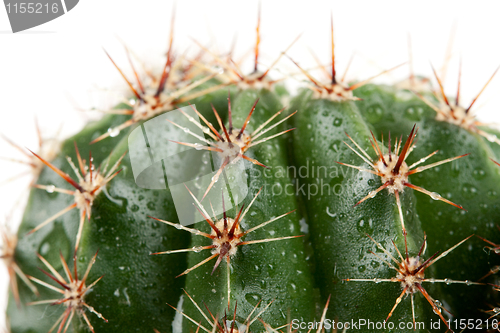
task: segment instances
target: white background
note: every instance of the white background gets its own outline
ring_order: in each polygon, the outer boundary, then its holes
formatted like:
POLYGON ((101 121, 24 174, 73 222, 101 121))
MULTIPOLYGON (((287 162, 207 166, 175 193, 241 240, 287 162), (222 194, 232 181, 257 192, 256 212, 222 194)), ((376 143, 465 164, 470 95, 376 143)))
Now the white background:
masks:
MULTIPOLYGON (((173 6, 171 1, 82 0, 74 9, 56 20, 20 33, 12 34, 5 9, 0 8, 0 132, 23 146, 36 149, 37 143, 34 120, 36 114, 45 134, 51 137, 63 123, 63 137, 73 133, 99 114, 94 111, 84 111, 94 107, 106 110, 126 95, 127 87, 101 48, 106 49, 120 66, 132 77, 120 39, 151 68, 158 69, 163 65, 173 6)), ((356 54, 347 78, 361 80, 408 60, 408 33, 412 38, 414 66, 416 74, 431 76, 430 61, 438 69, 442 67, 453 24, 457 27, 445 84, 447 94, 455 95, 459 60, 462 56, 462 102, 468 105, 500 63, 498 2, 474 1, 304 1, 262 1, 261 46, 261 68, 265 69, 299 33, 303 35, 288 53, 304 67, 315 67, 309 48, 326 64, 330 61, 330 12, 334 16, 337 68, 342 75, 350 55, 356 54)), ((194 1, 184 0, 176 3, 175 46, 179 53, 188 47, 192 54, 199 50, 189 37, 221 51, 227 51, 233 39, 237 37, 236 51, 239 56, 249 53, 254 44, 258 1, 194 1)), ((499 101, 500 77, 496 77, 478 101, 476 108, 480 120, 500 122, 499 101)), ((6 216, 20 195, 26 192, 29 176, 21 180, 0 185, 0 221, 6 216)), ((18 164, 0 161, 0 182, 23 170, 18 164)), ((408 66, 376 80, 380 82, 395 82, 408 76, 408 66)), ((0 156, 24 158, 19 152, 0 140, 0 156)), ((3 266, 0 270, 0 303, 5 304, 7 280, 3 266)), ((288 58, 283 58, 279 66, 282 73, 296 73, 297 69, 288 58)), ((288 79, 292 88, 300 85, 296 79, 288 79)), ((250 71, 252 64, 249 55, 246 70, 250 71)), ((271 73, 277 78, 281 73, 271 73)))

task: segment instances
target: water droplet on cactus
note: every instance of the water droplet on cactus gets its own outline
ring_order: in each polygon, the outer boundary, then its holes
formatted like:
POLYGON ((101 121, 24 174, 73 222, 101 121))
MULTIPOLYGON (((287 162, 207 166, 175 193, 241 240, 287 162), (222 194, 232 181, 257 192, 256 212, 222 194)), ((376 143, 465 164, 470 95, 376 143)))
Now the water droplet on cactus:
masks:
POLYGON ((381 279, 377 278, 375 278, 374 277, 373 282, 377 283, 377 284, 381 282, 381 279))
POLYGON ((245 298, 251 305, 256 306, 258 302, 262 299, 262 296, 260 294, 256 293, 249 293, 245 295, 245 298))
POLYGON ((50 185, 46 187, 46 191, 49 193, 53 193, 54 192, 56 187, 54 185, 50 185))
POLYGON ((193 251, 196 253, 200 253, 198 252, 202 251, 202 247, 200 246, 196 246, 198 247, 193 247, 193 251))
POLYGON ((341 126, 343 120, 341 118, 337 118, 333 121, 333 125, 337 127, 341 126))
POLYGON ((435 192, 431 192, 430 195, 430 197, 434 200, 440 200, 441 196, 441 195, 435 192))
POLYGON ((469 286, 473 283, 469 280, 465 280, 465 284, 468 286, 469 286))
POLYGON ((129 104, 133 106, 134 105, 136 104, 136 100, 132 98, 130 99, 129 100, 129 104))
POLYGON ((120 129, 116 127, 114 128, 108 128, 108 132, 110 137, 117 137, 120 133, 120 129))
POLYGON ((435 299, 434 304, 436 308, 433 309, 433 311, 434 313, 439 315, 440 314, 441 314, 442 303, 438 300, 436 300, 435 299))
POLYGON ((444 282, 448 285, 452 284, 451 283, 450 279, 446 278, 445 277, 444 282))
POLYGON ((43 256, 46 256, 50 249, 50 243, 46 242, 47 243, 43 243, 40 247, 39 253, 43 256))
POLYGON ((497 140, 497 136, 492 134, 486 136, 487 140, 491 142, 495 142, 497 140))
POLYGON ((376 191, 373 191, 369 192, 368 196, 371 198, 374 198, 376 196, 377 192, 376 191))

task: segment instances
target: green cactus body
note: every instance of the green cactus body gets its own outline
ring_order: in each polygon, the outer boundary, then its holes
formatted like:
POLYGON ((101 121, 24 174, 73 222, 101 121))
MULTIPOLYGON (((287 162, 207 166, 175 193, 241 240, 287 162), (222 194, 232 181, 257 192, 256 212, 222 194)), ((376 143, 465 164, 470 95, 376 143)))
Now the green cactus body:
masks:
MULTIPOLYGON (((372 84, 361 86, 353 94, 361 100, 352 100, 353 87, 340 86, 334 81, 313 91, 302 91, 291 101, 291 107, 281 114, 282 100, 289 97, 282 86, 270 91, 264 74, 254 86, 244 80, 238 87, 216 90, 220 83, 215 77, 192 90, 198 96, 190 101, 205 119, 200 125, 225 124, 221 130, 204 129, 206 148, 186 142, 175 143, 207 151, 202 164, 188 156, 171 165, 162 164, 164 173, 181 176, 190 163, 201 177, 181 180, 196 199, 191 214, 200 221, 191 226, 180 225, 180 212, 176 210, 173 189, 148 189, 137 186, 133 168, 133 154, 128 152, 129 130, 113 130, 130 120, 130 115, 108 115, 63 143, 61 154, 52 163, 71 177, 74 171, 64 157, 77 161, 74 142, 85 159, 91 150, 94 161, 113 164, 121 158, 122 172, 106 184, 92 202, 89 220, 85 221, 76 264, 81 278, 97 251, 96 261, 88 275, 88 283, 99 280, 84 296, 87 308, 78 308, 74 317, 61 317, 67 303, 24 306, 19 311, 11 298, 8 311, 13 333, 47 332, 59 318, 75 332, 88 332, 90 327, 79 312, 84 310, 95 332, 196 332, 200 322, 206 332, 229 332, 227 320, 250 326, 248 331, 256 332, 289 324, 292 331, 305 332, 312 328, 308 323, 320 320, 325 303, 329 304, 326 318, 347 324, 353 332, 412 332, 411 327, 400 328, 399 323, 425 322, 415 331, 426 332, 436 323, 445 331, 446 310, 460 319, 483 318, 478 310, 495 297, 486 286, 472 285, 489 271, 497 257, 486 257, 482 240, 467 238, 474 233, 489 239, 500 216, 498 201, 500 170, 491 160, 500 157, 500 146, 471 131, 436 119, 436 112, 408 90, 372 84), (389 187, 382 189, 381 175, 372 164, 387 153, 389 131, 392 139, 391 154, 403 155, 406 170, 415 170, 396 193, 389 187), (227 251, 215 244, 219 232, 230 230, 235 220, 240 223, 227 251), (263 124, 258 145, 243 147, 239 144, 263 124), (425 170, 410 166, 437 150, 422 166, 441 161, 447 162, 425 170), (227 207, 226 215, 212 213, 212 207, 219 212, 223 203, 214 199, 213 192, 227 207), (411 147, 413 128, 418 128, 417 147, 411 147), (415 259, 426 239, 428 247, 420 258, 415 259), (226 180, 234 182, 238 188, 222 188, 226 180), (445 258, 435 255, 456 246, 445 258), (367 148, 371 145, 383 147, 375 154, 367 148), (216 170, 221 170, 217 176, 200 178, 216 170), (428 190, 428 195, 415 190, 415 186, 428 190), (230 146, 226 140, 229 135, 236 139, 230 146), (228 110, 228 93, 231 100, 231 119, 228 110), (236 134, 245 125, 243 139, 236 134), (402 272, 411 262, 412 272, 402 272), (248 123, 248 115, 253 105, 255 109, 248 123), (368 327, 370 321, 384 326, 368 327), (430 283, 431 277, 443 283, 430 283), (393 147, 398 137, 398 151, 393 147)), ((35 233, 25 234, 75 201, 72 195, 56 192, 52 186, 68 190, 70 185, 52 170, 45 168, 36 183, 50 186, 32 190, 19 232, 16 261, 26 274, 47 283, 39 287, 40 297, 36 297, 26 284, 18 284, 22 303, 54 299, 55 292, 45 286, 56 283, 36 268, 43 267, 37 252, 63 276, 60 254, 71 268, 81 210, 72 209, 35 233)), ((128 124, 145 132, 148 119, 141 119, 128 124)), ((175 123, 157 138, 170 141, 175 123)), ((147 159, 155 143, 151 138, 141 158, 147 159)), ((190 108, 183 100, 174 106, 190 108)))
MULTIPOLYGON (((387 316, 400 292, 399 284, 386 285, 373 283, 343 282, 348 278, 392 278, 395 272, 368 251, 375 246, 366 234, 388 247, 392 246, 391 240, 395 240, 398 249, 404 249, 404 241, 394 196, 384 191, 369 201, 353 207, 360 199, 380 186, 378 177, 340 166, 336 160, 355 165, 360 165, 360 159, 342 142, 347 140, 344 130, 348 132, 362 147, 369 144, 370 134, 368 125, 361 116, 354 102, 334 102, 326 100, 310 100, 308 92, 305 99, 300 100, 300 111, 294 121, 297 130, 293 132, 294 160, 296 167, 304 167, 300 180, 305 198, 312 242, 315 254, 317 268, 316 283, 321 286, 323 301, 332 293, 329 317, 344 322, 356 321, 360 319, 379 318, 383 321, 387 316), (387 295, 397 295, 394 298, 387 295)), ((419 219, 414 215, 406 214, 405 219, 408 230, 409 251, 419 251, 422 230, 419 219)), ((402 305, 394 315, 399 320, 412 321, 411 307, 402 305)), ((415 204, 415 199, 410 191, 405 191, 401 198, 403 206, 412 208, 415 204)), ((424 315, 426 306, 417 304, 416 312, 419 317, 424 315)))

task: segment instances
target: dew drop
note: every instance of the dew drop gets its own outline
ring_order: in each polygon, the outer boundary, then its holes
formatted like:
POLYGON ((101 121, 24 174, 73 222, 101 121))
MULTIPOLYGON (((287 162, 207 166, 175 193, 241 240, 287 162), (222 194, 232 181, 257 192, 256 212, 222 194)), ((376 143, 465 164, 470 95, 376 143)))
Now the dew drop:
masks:
POLYGON ((465 280, 465 284, 468 286, 469 286, 473 283, 469 280, 465 280))
POLYGON ((340 118, 335 118, 334 122, 333 120, 333 125, 337 127, 341 126, 342 122, 342 119, 340 118))
POLYGON ((368 197, 370 198, 374 198, 376 196, 377 192, 375 191, 371 191, 370 193, 369 191, 368 197))
POLYGON ((373 282, 377 283, 377 284, 381 282, 382 281, 378 278, 374 278, 373 281, 373 282))
POLYGON ((45 244, 44 242, 40 248, 40 249, 39 253, 43 256, 46 256, 50 249, 50 244, 49 242, 45 242, 45 244))
POLYGON ((198 247, 193 247, 193 251, 196 253, 200 253, 198 252, 202 251, 202 247, 200 246, 196 246, 198 247))
POLYGON ((432 311, 438 315, 441 314, 442 303, 438 300, 436 300, 435 299, 434 304, 436 308, 432 309, 434 310, 432 311))
POLYGON ((46 191, 49 193, 53 193, 55 191, 55 187, 54 185, 50 185, 46 187, 46 191))
POLYGON ((120 133, 120 129, 116 127, 114 128, 108 128, 108 132, 110 137, 117 137, 120 133))
POLYGON ((441 195, 435 192, 431 192, 430 195, 430 197, 434 200, 439 200, 441 199, 441 195))
POLYGON ((451 283, 450 279, 446 278, 445 277, 444 282, 448 285, 452 284, 451 283))
POLYGON ((495 142, 497 140, 497 136, 492 134, 488 135, 486 135, 487 140, 491 142, 495 142))

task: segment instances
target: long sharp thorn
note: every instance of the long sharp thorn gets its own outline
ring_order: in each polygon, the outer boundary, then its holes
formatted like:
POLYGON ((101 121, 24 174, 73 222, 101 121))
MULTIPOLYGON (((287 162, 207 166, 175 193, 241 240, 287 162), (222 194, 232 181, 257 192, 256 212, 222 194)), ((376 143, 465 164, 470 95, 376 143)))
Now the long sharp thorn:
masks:
POLYGON ((238 135, 237 136, 238 140, 240 138, 247 126, 254 111, 259 100, 259 98, 257 98, 252 107, 241 129, 238 135))
POLYGON ((213 275, 213 274, 217 268, 220 264, 222 260, 225 257, 222 255, 216 254, 219 256, 212 270, 211 275, 213 275))
POLYGON ((387 322, 392 315, 394 311, 398 305, 401 301, 406 292, 408 287, 405 287, 400 295, 396 300, 396 301, 394 305, 384 322, 384 323, 387 322))
POLYGON ((474 235, 471 235, 469 236, 453 246, 447 250, 441 253, 438 257, 433 260, 427 265, 429 266, 433 264, 437 261, 446 256, 452 251, 466 241, 472 237, 474 235))
POLYGON ((239 153, 238 152, 238 156, 253 163, 254 164, 264 167, 264 168, 269 169, 269 167, 268 167, 257 160, 251 158, 243 154, 239 153))
MULTIPOLYGON (((214 176, 212 180, 204 194, 201 200, 202 202, 206 196, 217 180, 224 169, 229 163, 230 161, 229 157, 226 157, 226 158, 223 163, 220 167, 217 172, 214 176)), ((242 156, 244 156, 243 154, 242 156)))
POLYGON ((299 69, 314 85, 318 87, 323 89, 325 87, 317 81, 304 69, 298 65, 298 63, 293 60, 290 56, 286 55, 299 69))
POLYGON ((195 207, 202 216, 216 233, 219 236, 217 237, 222 237, 222 233, 220 231, 209 217, 204 214, 196 205, 195 207))
POLYGON ((256 42, 254 50, 255 55, 254 64, 254 72, 257 72, 258 70, 259 47, 260 45, 260 33, 261 13, 261 3, 259 2, 258 14, 258 18, 256 30, 256 42))
POLYGON ((129 63, 132 69, 138 85, 142 94, 144 95, 145 93, 145 91, 141 81, 133 63, 128 49, 124 44, 124 46, 129 63))
POLYGON ((412 49, 411 36, 409 32, 408 35, 408 45, 409 59, 409 63, 410 77, 409 75, 410 86, 412 89, 415 85, 415 80, 413 66, 413 56, 412 49))
MULTIPOLYGON (((277 59, 273 62, 263 74, 259 76, 257 80, 261 80, 265 78, 271 70, 286 53, 295 43, 301 36, 301 34, 294 39, 294 40, 285 50, 281 52, 277 59)), ((274 83, 279 81, 277 80, 274 81, 269 81, 270 84, 274 83)))
POLYGON ((77 207, 77 205, 78 204, 74 203, 73 204, 69 206, 57 213, 50 217, 40 224, 38 225, 27 233, 27 235, 29 235, 39 230, 46 225, 71 210, 77 207))
POLYGON ((433 309, 434 311, 434 313, 438 314, 438 315, 445 324, 448 329, 449 331, 450 329, 450 328, 447 321, 446 321, 441 312, 440 309, 438 309, 433 300, 427 292, 420 284, 416 284, 416 285, 419 290, 429 303, 433 309))
POLYGON ((46 165, 54 171, 66 181, 74 187, 81 192, 84 192, 83 188, 77 183, 66 173, 61 170, 32 151, 28 149, 29 151, 39 159, 46 165))
POLYGON ((349 90, 354 90, 360 87, 365 85, 371 81, 379 76, 380 76, 396 69, 407 63, 403 63, 386 70, 385 70, 363 81, 357 83, 349 87, 349 90))
POLYGON ((408 151, 413 140, 414 136, 414 134, 413 136, 415 130, 416 124, 413 127, 403 148, 396 164, 393 170, 394 173, 397 174, 399 173, 399 170, 402 164, 406 157, 408 151))
POLYGON ((388 136, 388 146, 389 158, 389 162, 392 162, 392 158, 391 145, 391 135, 389 131, 388 136))
POLYGON ((354 58, 354 54, 353 53, 350 57, 346 66, 346 68, 343 75, 341 79, 341 82, 344 82, 349 69, 354 58))
POLYGON ((395 194, 398 210, 401 222, 402 228, 403 233, 405 242, 405 250, 406 258, 410 257, 409 256, 408 253, 407 236, 407 232, 405 226, 401 203, 398 189, 394 191, 395 194))
POLYGON ((388 181, 385 183, 377 189, 376 189, 374 193, 373 193, 373 191, 371 192, 366 196, 355 204, 354 207, 358 206, 360 204, 366 200, 373 197, 374 194, 376 195, 376 194, 384 189, 388 186, 389 186, 389 181, 388 181))
POLYGON ((228 131, 227 130, 218 113, 213 105, 211 105, 212 107, 212 109, 221 129, 223 129, 225 135, 227 140, 227 142, 231 142, 228 131))
POLYGON ((438 194, 436 193, 431 192, 421 187, 408 183, 405 182, 403 185, 423 193, 429 196, 435 200, 439 200, 449 204, 465 211, 466 211, 462 206, 454 203, 449 200, 444 198, 438 194))
POLYGON ((232 132, 233 127, 232 122, 232 111, 231 104, 230 91, 228 88, 228 99, 227 97, 228 103, 228 118, 229 128, 229 132, 232 132))
POLYGON ((337 83, 336 80, 335 60, 334 43, 334 39, 333 20, 333 13, 331 13, 331 48, 332 66, 332 82, 331 80, 332 85, 335 85, 337 83))
POLYGON ((115 67, 119 72, 121 75, 125 80, 132 91, 137 98, 137 99, 142 100, 143 100, 141 96, 136 90, 131 83, 127 78, 123 72, 117 65, 111 57, 107 52, 105 49, 104 51, 115 67))
POLYGON ((218 256, 218 254, 216 253, 206 259, 195 265, 190 268, 189 268, 182 273, 175 277, 177 278, 183 275, 185 275, 189 273, 191 271, 195 269, 218 256))
POLYGON ((437 81, 440 88, 441 93, 443 98, 445 102, 450 108, 451 110, 451 106, 445 94, 444 89, 442 83, 437 74, 433 65, 431 63, 431 67, 437 81))
POLYGON ((462 66, 462 60, 460 57, 459 64, 459 69, 458 80, 457 91, 455 105, 457 106, 459 105, 460 95, 461 78, 462 66))
POLYGON ((235 221, 233 224, 232 228, 230 229, 229 236, 231 239, 234 235, 234 232, 237 226, 239 225, 240 221, 240 217, 242 213, 243 209, 245 205, 243 204, 239 211, 238 215, 236 216, 235 221))
POLYGON ((227 229, 227 216, 225 207, 224 196, 223 190, 221 190, 222 194, 222 205, 223 213, 224 227, 225 232, 227 229))
POLYGON ((481 90, 473 100, 469 106, 466 110, 466 113, 468 113, 471 108, 482 93, 492 80, 500 68, 499 66, 494 72, 493 74, 483 87, 481 90))
POLYGON ((423 262, 417 269, 412 272, 412 274, 416 274, 421 270, 426 268, 431 265, 429 264, 439 253, 439 251, 436 251, 433 255, 423 262))
POLYGON ((164 91, 165 85, 170 73, 170 69, 169 68, 171 65, 171 61, 170 54, 168 54, 162 73, 161 80, 160 78, 160 83, 157 90, 155 94, 155 97, 158 98, 160 94, 164 91))

